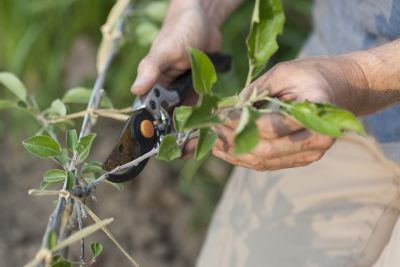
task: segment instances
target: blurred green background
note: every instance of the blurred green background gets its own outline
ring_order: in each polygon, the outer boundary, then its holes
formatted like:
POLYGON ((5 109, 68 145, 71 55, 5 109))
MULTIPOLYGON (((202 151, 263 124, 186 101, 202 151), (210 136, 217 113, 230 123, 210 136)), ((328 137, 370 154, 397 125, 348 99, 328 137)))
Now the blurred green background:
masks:
MULTIPOLYGON (((22 79, 31 94, 35 94, 42 108, 49 106, 51 101, 62 96, 69 88, 79 86, 91 88, 95 78, 95 53, 101 39, 100 26, 104 24, 108 13, 115 2, 114 0, 0 0, 0 71, 11 71, 22 79)), ((136 1, 134 13, 125 30, 129 38, 123 45, 108 74, 105 89, 117 108, 130 106, 134 98, 128 91, 135 77, 137 64, 148 50, 151 41, 161 24, 159 13, 160 9, 167 1, 143 1, 136 1)), ((191 202, 190 222, 194 233, 199 233, 201 239, 232 167, 210 157, 201 163, 190 160, 184 162, 178 161, 171 165, 163 164, 164 168, 171 168, 170 173, 174 182, 171 185, 175 192, 191 202)), ((224 39, 223 52, 233 55, 233 67, 231 72, 220 77, 217 89, 223 93, 231 93, 238 90, 243 86, 247 72, 247 63, 245 42, 254 1, 244 1, 243 5, 233 14, 223 26, 222 30, 224 39)), ((285 60, 294 59, 299 51, 311 28, 310 12, 312 4, 310 0, 282 0, 287 18, 283 35, 279 37, 280 48, 270 61, 269 66, 285 60)), ((36 126, 32 119, 21 113, 12 111, 1 111, 0 116, 0 143, 15 142, 17 148, 21 140, 33 134, 36 126)), ((104 123, 99 126, 98 132, 116 125, 104 123)), ((5 90, 0 90, 0 98, 7 98, 12 96, 5 90)))

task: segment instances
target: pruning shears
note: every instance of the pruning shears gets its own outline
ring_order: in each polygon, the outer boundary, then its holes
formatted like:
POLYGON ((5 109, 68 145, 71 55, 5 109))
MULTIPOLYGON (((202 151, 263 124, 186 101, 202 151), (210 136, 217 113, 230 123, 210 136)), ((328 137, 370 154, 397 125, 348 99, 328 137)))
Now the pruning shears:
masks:
MULTIPOLYGON (((190 69, 166 87, 157 84, 145 95, 137 97, 133 103, 132 108, 132 113, 126 122, 121 133, 117 139, 111 152, 104 162, 102 166, 104 170, 109 171, 125 164, 145 155, 154 149, 158 148, 164 136, 172 132, 172 120, 171 115, 175 107, 179 105, 185 97, 188 91, 192 89, 192 74, 190 69)), ((122 170, 109 175, 107 179, 116 183, 120 183, 128 181, 136 177, 144 168, 149 158, 147 158, 136 165, 122 170)), ((209 56, 214 65, 217 72, 225 72, 230 69, 231 61, 230 56, 219 54, 210 54, 209 56)))

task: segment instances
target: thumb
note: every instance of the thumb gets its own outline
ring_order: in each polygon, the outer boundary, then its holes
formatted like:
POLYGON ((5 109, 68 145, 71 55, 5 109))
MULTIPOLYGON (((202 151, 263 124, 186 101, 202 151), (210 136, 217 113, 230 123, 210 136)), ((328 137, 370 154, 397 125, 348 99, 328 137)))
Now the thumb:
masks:
POLYGON ((142 59, 138 66, 136 79, 131 88, 131 92, 136 95, 142 95, 148 92, 157 82, 161 73, 161 68, 163 64, 162 60, 149 54, 149 55, 142 59))

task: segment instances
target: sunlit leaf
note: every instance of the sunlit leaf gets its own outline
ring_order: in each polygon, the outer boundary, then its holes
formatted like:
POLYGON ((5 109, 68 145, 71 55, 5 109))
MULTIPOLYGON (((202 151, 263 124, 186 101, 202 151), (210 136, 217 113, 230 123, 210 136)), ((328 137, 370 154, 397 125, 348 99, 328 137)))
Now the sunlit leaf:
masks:
POLYGON ((170 161, 181 157, 181 150, 178 144, 177 145, 177 140, 175 136, 173 135, 166 135, 163 139, 160 145, 159 151, 157 157, 157 159, 168 161, 170 161))
POLYGON ((204 128, 199 130, 199 136, 197 146, 196 145, 195 158, 196 160, 200 160, 206 156, 212 148, 214 144, 217 139, 217 135, 209 128, 204 128))
POLYGON ((301 124, 305 127, 316 132, 327 135, 333 137, 339 137, 342 135, 342 131, 340 127, 330 121, 323 119, 319 114, 319 110, 317 106, 313 103, 307 102, 303 102, 299 103, 293 103, 291 108, 288 109, 290 115, 293 117, 301 124))
POLYGON ((31 153, 39 157, 44 158, 53 157, 61 154, 61 149, 59 145, 55 140, 48 136, 44 135, 39 135, 27 139, 23 142, 23 146, 31 153))
POLYGON ((66 177, 67 176, 65 171, 63 170, 58 169, 54 169, 52 170, 46 171, 43 176, 44 181, 48 183, 54 183, 64 181, 66 177))
POLYGON ((235 132, 234 147, 234 153, 238 155, 250 152, 251 150, 255 148, 259 141, 258 135, 258 131, 256 123, 257 118, 259 117, 259 113, 254 108, 250 107, 245 107, 242 112, 238 127, 237 127, 235 132))
POLYGON ((193 109, 190 115, 187 119, 184 127, 185 129, 200 128, 209 127, 213 125, 217 124, 221 122, 218 117, 213 113, 217 107, 219 101, 219 97, 212 95, 204 95, 200 100, 200 105, 193 108, 193 109))
POLYGON ((27 91, 25 87, 21 81, 13 74, 8 72, 0 72, 0 83, 2 84, 10 91, 22 101, 26 103, 27 101, 27 91))
POLYGON ((79 161, 82 162, 88 157, 92 144, 96 136, 96 134, 95 133, 91 133, 86 136, 82 137, 79 142, 77 149, 79 156, 79 161))
POLYGON ((362 135, 366 134, 363 126, 359 120, 354 116, 354 114, 349 111, 342 109, 338 107, 327 104, 316 104, 320 110, 320 114, 323 119, 332 123, 340 127, 344 131, 352 131, 358 134, 362 135))
POLYGON ((267 62, 271 56, 275 53, 278 48, 278 45, 276 39, 278 35, 282 33, 284 23, 285 19, 282 5, 280 0, 256 0, 251 23, 250 32, 246 40, 250 67, 250 77, 254 78, 264 69, 267 62))
POLYGON ((181 106, 176 108, 175 107, 173 119, 175 128, 177 132, 181 132, 183 131, 187 120, 192 113, 193 107, 183 106, 181 106))
POLYGON ((212 93, 212 88, 217 80, 217 75, 213 64, 206 54, 199 50, 194 48, 189 48, 189 56, 191 64, 193 83, 194 88, 199 95, 210 94, 212 93))

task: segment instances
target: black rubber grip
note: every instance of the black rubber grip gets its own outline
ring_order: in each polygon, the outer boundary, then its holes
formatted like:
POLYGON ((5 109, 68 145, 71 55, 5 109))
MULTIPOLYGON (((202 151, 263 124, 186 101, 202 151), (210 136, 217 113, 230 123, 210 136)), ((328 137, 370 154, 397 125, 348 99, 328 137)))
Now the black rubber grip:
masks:
MULTIPOLYGON (((167 87, 170 90, 172 90, 177 91, 181 101, 185 97, 187 92, 192 88, 192 74, 191 70, 189 70, 177 78, 167 87)), ((209 57, 218 73, 223 73, 229 71, 231 66, 231 57, 227 55, 216 53, 214 54, 208 54, 209 57)))

